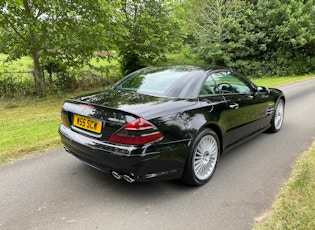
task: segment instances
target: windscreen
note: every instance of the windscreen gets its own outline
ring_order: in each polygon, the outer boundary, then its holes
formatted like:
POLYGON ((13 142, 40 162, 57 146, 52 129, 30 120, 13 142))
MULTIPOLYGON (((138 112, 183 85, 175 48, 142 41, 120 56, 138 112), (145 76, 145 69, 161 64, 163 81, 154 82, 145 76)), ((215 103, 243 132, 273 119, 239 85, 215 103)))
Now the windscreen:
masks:
POLYGON ((114 86, 115 89, 138 92, 145 94, 159 95, 164 96, 173 86, 177 82, 185 75, 190 72, 186 69, 170 68, 148 68, 136 72, 128 76, 114 86))

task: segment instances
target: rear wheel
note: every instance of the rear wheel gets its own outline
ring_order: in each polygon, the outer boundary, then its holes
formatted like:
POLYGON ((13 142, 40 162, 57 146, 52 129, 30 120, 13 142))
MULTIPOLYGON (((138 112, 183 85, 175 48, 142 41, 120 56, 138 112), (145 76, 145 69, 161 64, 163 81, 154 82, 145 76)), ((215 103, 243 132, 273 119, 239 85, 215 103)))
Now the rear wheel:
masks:
POLYGON ((281 128, 283 123, 284 117, 284 107, 285 105, 283 100, 281 98, 277 103, 276 105, 274 114, 271 122, 271 126, 269 130, 267 130, 273 133, 274 133, 278 132, 281 128))
POLYGON ((219 157, 220 149, 219 139, 217 135, 213 130, 209 129, 203 129, 198 135, 194 141, 189 153, 186 163, 184 171, 183 178, 184 182, 194 185, 202 185, 209 181, 215 170, 217 163, 219 157))

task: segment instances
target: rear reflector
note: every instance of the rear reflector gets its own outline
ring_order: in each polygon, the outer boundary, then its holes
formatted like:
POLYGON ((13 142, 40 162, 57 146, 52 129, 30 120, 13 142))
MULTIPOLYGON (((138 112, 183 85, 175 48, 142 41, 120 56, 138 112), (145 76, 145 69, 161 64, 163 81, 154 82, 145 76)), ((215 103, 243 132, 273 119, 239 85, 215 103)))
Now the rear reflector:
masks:
POLYGON ((64 117, 62 117, 61 120, 62 124, 67 127, 70 128, 70 125, 64 117))

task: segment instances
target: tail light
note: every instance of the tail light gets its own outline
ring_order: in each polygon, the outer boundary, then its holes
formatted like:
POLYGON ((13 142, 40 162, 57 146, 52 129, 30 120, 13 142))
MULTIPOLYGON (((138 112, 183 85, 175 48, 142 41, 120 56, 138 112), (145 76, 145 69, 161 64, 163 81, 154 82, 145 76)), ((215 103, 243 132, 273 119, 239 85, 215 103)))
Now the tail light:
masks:
POLYGON ((153 142, 158 140, 162 137, 162 133, 151 123, 142 118, 133 121, 129 123, 112 135, 108 140, 111 142, 130 145, 142 145, 153 142))
POLYGON ((63 117, 61 119, 61 123, 65 126, 69 128, 70 128, 70 125, 67 120, 63 117))
POLYGON ((64 111, 63 112, 63 108, 62 105, 60 109, 61 117, 61 123, 65 126, 69 128, 70 128, 70 125, 68 119, 67 120, 66 115, 64 111))

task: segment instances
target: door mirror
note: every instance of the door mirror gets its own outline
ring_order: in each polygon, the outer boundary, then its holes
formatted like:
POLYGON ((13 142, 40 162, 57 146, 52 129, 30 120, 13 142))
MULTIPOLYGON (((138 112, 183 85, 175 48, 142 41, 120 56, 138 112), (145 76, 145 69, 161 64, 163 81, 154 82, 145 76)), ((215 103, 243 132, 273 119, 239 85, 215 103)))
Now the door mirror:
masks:
POLYGON ((270 93, 270 89, 267 87, 262 86, 258 86, 257 89, 257 93, 261 95, 268 95, 270 93))

